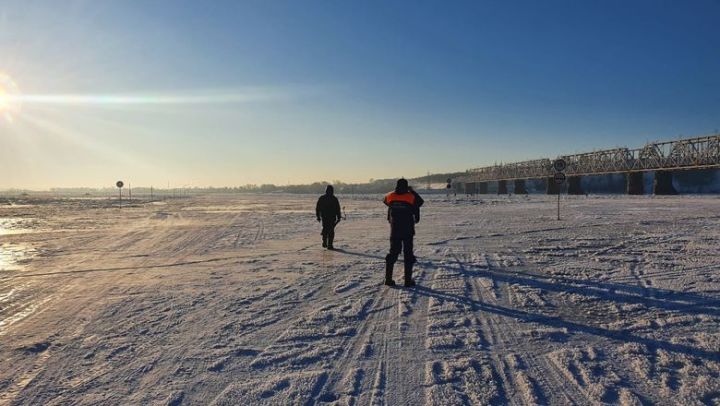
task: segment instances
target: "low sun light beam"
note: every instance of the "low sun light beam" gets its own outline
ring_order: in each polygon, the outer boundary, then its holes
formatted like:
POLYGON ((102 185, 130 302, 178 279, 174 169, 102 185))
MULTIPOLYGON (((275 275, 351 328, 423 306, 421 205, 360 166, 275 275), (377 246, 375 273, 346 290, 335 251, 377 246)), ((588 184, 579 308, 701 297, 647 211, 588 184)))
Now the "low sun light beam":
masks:
POLYGON ((12 123, 14 120, 14 116, 18 115, 21 109, 22 102, 19 98, 21 95, 17 85, 8 75, 0 72, 0 117, 4 118, 7 122, 12 123))
POLYGON ((126 105, 189 105, 212 104, 230 104, 256 102, 283 101, 292 98, 291 93, 284 89, 257 87, 250 87, 218 92, 202 92, 194 91, 174 93, 157 93, 87 94, 23 94, 9 75, 0 72, 0 117, 4 117, 6 121, 11 122, 20 112, 22 105, 44 105, 106 107, 126 105))
POLYGON ((127 105, 196 104, 216 104, 279 100, 288 97, 284 92, 269 90, 248 90, 234 92, 216 93, 154 94, 19 94, 8 96, 9 100, 26 104, 75 105, 127 105))

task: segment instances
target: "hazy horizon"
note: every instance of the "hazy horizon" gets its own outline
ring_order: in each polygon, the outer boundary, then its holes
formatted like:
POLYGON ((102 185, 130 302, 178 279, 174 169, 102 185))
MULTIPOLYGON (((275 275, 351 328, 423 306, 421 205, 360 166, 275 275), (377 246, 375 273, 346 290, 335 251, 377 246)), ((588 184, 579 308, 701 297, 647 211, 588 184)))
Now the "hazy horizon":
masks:
POLYGON ((685 3, 647 1, 590 3, 562 2, 365 2, 361 3, 221 1, 205 4, 189 1, 69 1, 62 8, 52 1, 10 1, 0 5, 0 174, 0 189, 46 190, 57 187, 111 187, 118 178, 137 186, 218 187, 251 184, 306 184, 319 181, 363 183, 369 180, 460 171, 473 167, 619 146, 638 147, 649 141, 708 134, 720 129, 720 39, 715 30, 720 3, 710 0, 685 3))
MULTIPOLYGON (((235 188, 259 187, 269 185, 279 188, 287 186, 309 186, 315 184, 333 184, 356 185, 373 183, 369 181, 379 181, 384 180, 393 181, 397 178, 379 178, 377 179, 372 179, 362 182, 346 182, 339 180, 318 180, 305 183, 293 183, 277 184, 265 182, 261 183, 235 184, 212 186, 180 184, 176 185, 172 184, 136 184, 128 183, 123 180, 123 190, 127 191, 128 188, 137 189, 147 189, 152 188, 157 191, 170 190, 214 189, 235 188)), ((0 192, 22 191, 42 193, 43 192, 50 192, 54 190, 71 190, 75 189, 80 190, 109 190, 113 191, 117 190, 116 182, 123 179, 117 179, 109 185, 92 186, 80 185, 62 185, 43 188, 24 188, 20 187, 4 188, 0 188, 0 192)), ((439 184, 444 188, 445 182, 433 182, 432 185, 437 188, 439 184)), ((420 178, 426 175, 412 176, 405 178, 412 179, 420 178)))

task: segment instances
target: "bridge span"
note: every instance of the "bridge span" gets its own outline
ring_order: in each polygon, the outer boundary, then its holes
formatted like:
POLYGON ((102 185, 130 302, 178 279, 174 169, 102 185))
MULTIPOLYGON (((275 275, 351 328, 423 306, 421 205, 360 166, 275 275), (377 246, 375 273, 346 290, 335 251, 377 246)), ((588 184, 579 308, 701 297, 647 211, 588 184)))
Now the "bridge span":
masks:
MULTIPOLYGON (((677 194, 672 182, 673 172, 681 170, 720 168, 720 134, 706 136, 650 143, 640 148, 617 148, 570 155, 557 156, 567 162, 566 172, 569 194, 584 194, 581 185, 581 176, 614 174, 621 173, 626 175, 626 193, 631 194, 644 194, 643 173, 654 172, 653 194, 677 194)), ((456 191, 472 194, 479 193, 488 193, 488 182, 497 182, 498 195, 508 193, 507 182, 514 182, 516 195, 527 193, 525 182, 531 179, 545 179, 547 194, 558 194, 561 188, 552 181, 554 172, 552 159, 544 158, 534 160, 496 165, 468 170, 466 174, 455 179, 456 191)))

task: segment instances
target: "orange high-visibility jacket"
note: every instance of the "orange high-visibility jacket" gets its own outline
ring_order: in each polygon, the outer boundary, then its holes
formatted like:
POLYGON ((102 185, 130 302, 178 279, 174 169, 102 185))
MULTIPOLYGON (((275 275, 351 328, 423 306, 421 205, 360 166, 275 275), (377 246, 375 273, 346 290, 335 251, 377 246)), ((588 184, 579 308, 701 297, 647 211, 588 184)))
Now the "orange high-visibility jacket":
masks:
POLYGON ((399 193, 394 191, 389 193, 384 197, 383 201, 388 207, 388 220, 391 225, 391 238, 396 239, 411 238, 415 233, 415 223, 420 221, 420 213, 419 209, 423 202, 422 198, 416 193, 412 191, 404 193, 399 193))

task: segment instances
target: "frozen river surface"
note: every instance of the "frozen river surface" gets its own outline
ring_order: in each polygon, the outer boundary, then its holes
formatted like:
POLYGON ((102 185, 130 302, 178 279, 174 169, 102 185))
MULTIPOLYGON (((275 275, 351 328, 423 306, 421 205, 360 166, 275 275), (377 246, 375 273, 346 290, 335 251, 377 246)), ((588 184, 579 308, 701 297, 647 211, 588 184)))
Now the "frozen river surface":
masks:
POLYGON ((201 196, 156 203, 141 202, 119 209, 106 200, 78 199, 16 202, 0 209, 0 404, 214 404, 221 405, 280 404, 398 405, 515 404, 718 404, 720 397, 720 203, 719 197, 563 197, 563 219, 557 222, 553 197, 489 196, 473 201, 427 197, 416 241, 418 259, 415 288, 388 288, 381 285, 389 232, 380 196, 340 196, 348 218, 337 227, 336 252, 323 251, 313 211, 316 196, 201 196))

